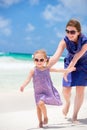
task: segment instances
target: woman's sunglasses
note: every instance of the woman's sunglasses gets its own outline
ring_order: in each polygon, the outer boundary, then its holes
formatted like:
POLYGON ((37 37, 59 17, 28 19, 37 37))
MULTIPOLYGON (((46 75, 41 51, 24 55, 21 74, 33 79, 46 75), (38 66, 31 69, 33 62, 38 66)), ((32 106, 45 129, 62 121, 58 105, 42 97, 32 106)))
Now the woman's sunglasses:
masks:
POLYGON ((35 58, 34 61, 37 62, 44 62, 44 59, 39 59, 35 58))
POLYGON ((71 35, 76 34, 77 31, 73 30, 70 31, 66 29, 66 31, 65 29, 66 33, 71 34, 71 35))

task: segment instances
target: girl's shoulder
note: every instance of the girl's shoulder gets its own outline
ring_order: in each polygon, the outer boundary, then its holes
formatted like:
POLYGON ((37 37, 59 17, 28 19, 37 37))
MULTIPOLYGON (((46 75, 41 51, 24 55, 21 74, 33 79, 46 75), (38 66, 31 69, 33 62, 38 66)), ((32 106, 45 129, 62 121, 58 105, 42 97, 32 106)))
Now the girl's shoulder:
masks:
POLYGON ((34 66, 33 68, 30 69, 30 73, 33 75, 35 70, 34 66))
POLYGON ((50 69, 46 66, 42 67, 44 68, 39 68, 35 67, 35 70, 44 71, 48 70, 50 69))

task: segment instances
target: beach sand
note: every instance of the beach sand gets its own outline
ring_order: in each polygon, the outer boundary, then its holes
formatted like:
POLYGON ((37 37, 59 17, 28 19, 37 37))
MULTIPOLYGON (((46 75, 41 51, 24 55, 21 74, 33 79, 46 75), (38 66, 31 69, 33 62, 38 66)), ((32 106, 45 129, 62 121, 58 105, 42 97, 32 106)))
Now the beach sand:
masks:
MULTIPOLYGON (((0 68, 0 73, 3 75, 0 75, 0 82, 2 86, 0 90, 0 130, 34 130, 45 129, 54 130, 58 129, 69 130, 86 130, 87 128, 87 87, 85 93, 85 97, 84 102, 79 113, 79 120, 81 123, 77 125, 73 124, 70 120, 72 115, 73 107, 73 100, 75 93, 75 89, 73 88, 71 100, 71 105, 70 110, 68 114, 67 119, 65 119, 62 113, 62 107, 64 106, 51 106, 47 105, 47 109, 49 121, 47 125, 42 128, 38 128, 38 122, 37 118, 36 109, 34 98, 34 94, 33 90, 32 83, 26 87, 24 92, 22 94, 19 89, 21 84, 22 84, 28 73, 28 65, 19 67, 16 66, 12 67, 10 63, 10 67, 4 68, 2 65, 0 68), (4 83, 1 82, 2 80, 4 83), (6 87, 7 85, 7 89, 6 87)), ((62 83, 61 85, 62 79, 62 74, 52 74, 52 77, 54 85, 58 90, 61 96, 61 97, 63 101, 62 92, 62 83)))
MULTIPOLYGON (((24 94, 19 91, 9 92, 0 93, 0 130, 36 130, 34 129, 38 130, 38 122, 36 112, 36 108, 34 100, 33 91, 33 89, 28 89, 30 90, 25 90, 24 94)), ((87 128, 87 105, 86 98, 85 100, 82 107, 80 112, 79 113, 79 121, 82 123, 78 125, 73 124, 70 120, 72 113, 73 104, 72 102, 71 107, 69 113, 67 117, 67 119, 65 119, 62 113, 62 106, 47 106, 47 110, 48 114, 49 122, 45 127, 40 129, 46 129, 53 130, 57 129, 70 130, 74 130, 72 129, 79 130, 86 130, 87 128)))

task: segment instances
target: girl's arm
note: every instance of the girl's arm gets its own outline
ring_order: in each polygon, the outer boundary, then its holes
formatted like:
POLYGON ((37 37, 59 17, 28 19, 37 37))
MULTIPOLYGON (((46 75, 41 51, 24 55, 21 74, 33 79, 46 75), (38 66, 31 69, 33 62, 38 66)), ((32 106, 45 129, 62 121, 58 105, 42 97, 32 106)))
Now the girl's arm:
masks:
POLYGON ((69 68, 71 69, 67 69, 59 68, 60 69, 54 68, 50 68, 50 72, 57 72, 66 73, 64 72, 69 73, 72 71, 75 71, 77 69, 74 67, 69 68))
POLYGON ((50 72, 59 72, 63 73, 67 71, 66 70, 62 68, 56 69, 58 68, 50 68, 50 72))
MULTIPOLYGON (((82 47, 81 51, 80 51, 74 55, 74 56, 67 69, 71 70, 69 71, 72 72, 72 67, 74 67, 78 60, 84 55, 87 50, 87 44, 84 44, 82 47)), ((67 82, 67 76, 69 72, 65 72, 64 74, 64 78, 67 82)))
POLYGON ((61 40, 56 51, 52 57, 50 58, 47 66, 50 67, 52 67, 59 59, 62 54, 63 50, 66 48, 66 44, 64 40, 61 40))
POLYGON ((20 91, 22 91, 23 92, 25 87, 26 87, 29 82, 30 82, 34 72, 34 69, 32 69, 29 73, 29 74, 27 78, 22 85, 21 84, 20 91))

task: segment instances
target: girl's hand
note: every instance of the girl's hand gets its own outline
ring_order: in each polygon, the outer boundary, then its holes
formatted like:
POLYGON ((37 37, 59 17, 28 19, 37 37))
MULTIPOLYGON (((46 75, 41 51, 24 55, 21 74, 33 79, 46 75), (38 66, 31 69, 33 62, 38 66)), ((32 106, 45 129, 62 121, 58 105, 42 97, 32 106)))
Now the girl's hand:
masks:
POLYGON ((20 89, 21 92, 25 91, 24 90, 24 86, 21 86, 20 89))

